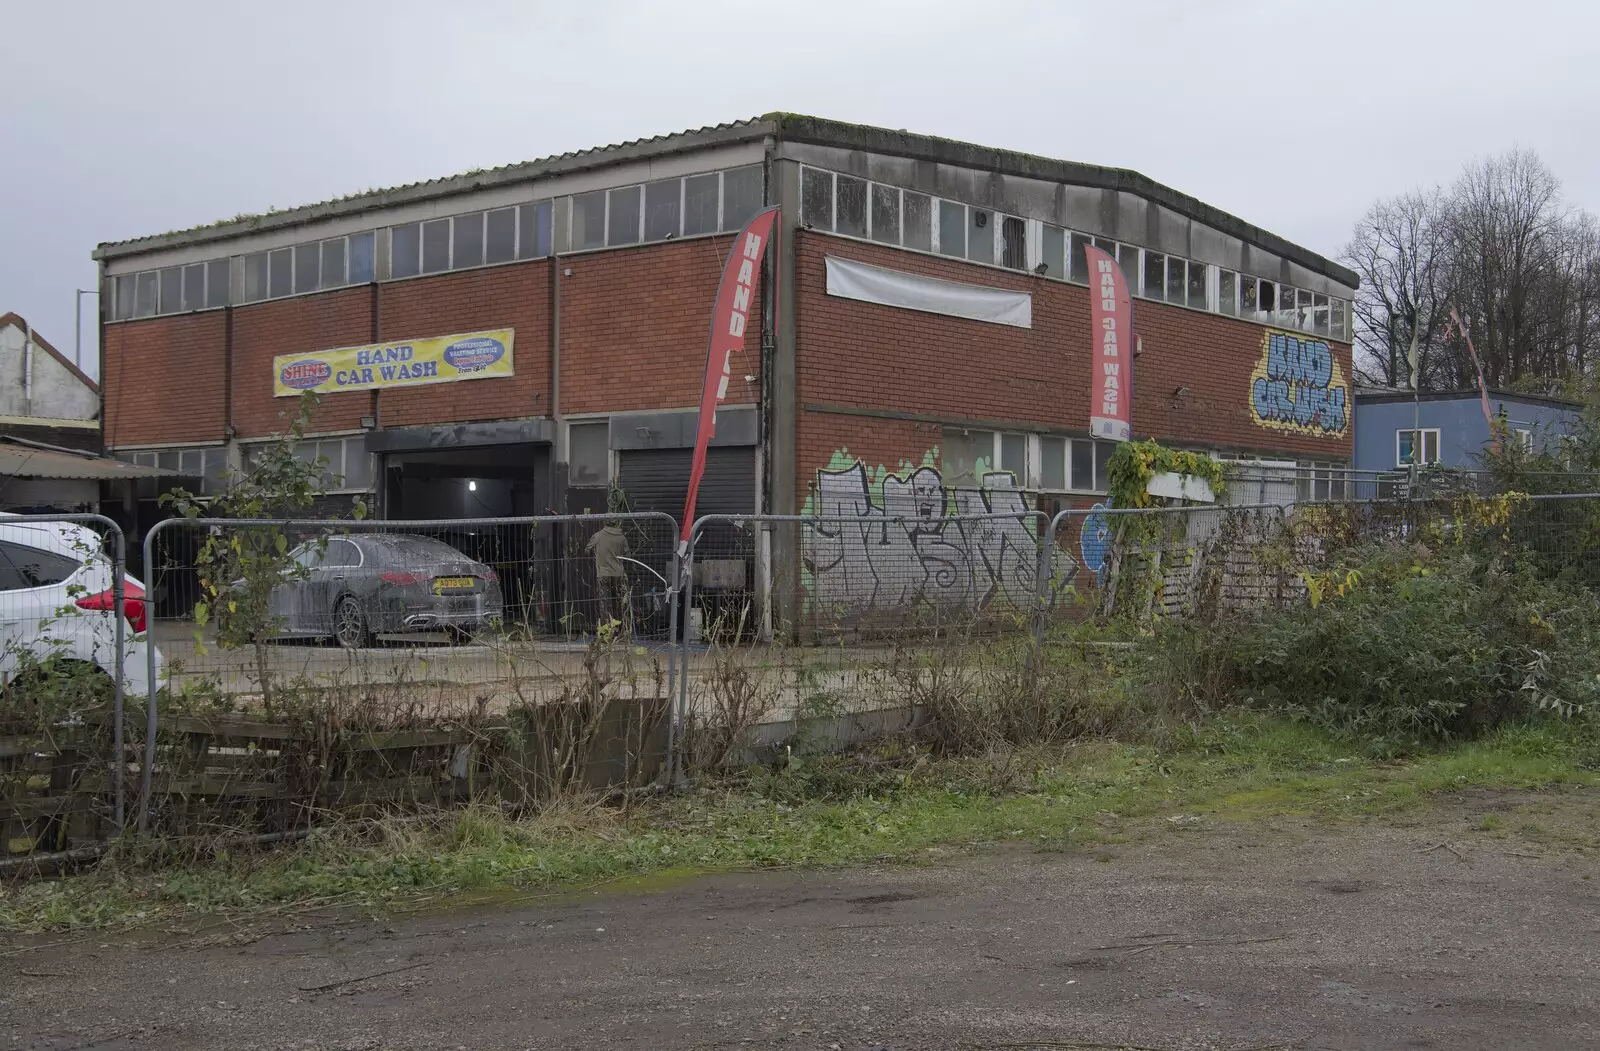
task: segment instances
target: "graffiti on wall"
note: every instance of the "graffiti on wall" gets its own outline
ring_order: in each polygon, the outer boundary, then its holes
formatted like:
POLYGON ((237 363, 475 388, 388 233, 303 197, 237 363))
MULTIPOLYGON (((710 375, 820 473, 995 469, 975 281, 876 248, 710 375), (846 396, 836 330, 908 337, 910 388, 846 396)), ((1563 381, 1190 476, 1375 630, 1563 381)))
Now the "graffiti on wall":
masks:
POLYGON ((1268 331, 1263 338, 1262 357, 1252 375, 1250 398, 1252 416, 1257 423, 1270 428, 1315 436, 1342 436, 1348 425, 1350 412, 1348 385, 1328 343, 1278 331, 1268 331))
POLYGON ((1110 519, 1105 513, 1107 504, 1095 503, 1088 514, 1083 517, 1080 529, 1080 551, 1084 569, 1095 574, 1097 584, 1103 587, 1106 575, 1108 550, 1110 542, 1110 519))
MULTIPOLYGON (((944 610, 1008 609, 1031 610, 1036 592, 1038 515, 1034 515, 1011 473, 978 469, 979 488, 947 488, 931 451, 920 465, 905 463, 895 472, 881 467, 871 470, 841 450, 818 474, 816 490, 803 509, 820 520, 806 525, 805 561, 810 599, 819 607, 841 615, 905 609, 923 604, 944 610), (1017 516, 971 520, 962 516, 1013 513, 1017 516)), ((1049 576, 1058 589, 1070 583, 1075 566, 1065 552, 1057 551, 1049 576)))

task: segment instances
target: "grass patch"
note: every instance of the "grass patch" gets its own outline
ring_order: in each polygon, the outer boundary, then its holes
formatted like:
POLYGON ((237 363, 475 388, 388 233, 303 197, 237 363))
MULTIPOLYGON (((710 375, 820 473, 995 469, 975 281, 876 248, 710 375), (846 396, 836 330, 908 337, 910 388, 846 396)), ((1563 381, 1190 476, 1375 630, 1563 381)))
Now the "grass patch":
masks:
POLYGON ((704 872, 924 860, 972 846, 1022 840, 1050 850, 1113 840, 1157 819, 1185 815, 1243 821, 1288 813, 1337 819, 1390 813, 1415 806, 1434 793, 1464 788, 1529 789, 1600 784, 1600 737, 1587 722, 1507 726, 1475 742, 1385 761, 1319 729, 1257 716, 1209 721, 1167 749, 1102 741, 994 753, 984 758, 940 759, 903 746, 867 755, 804 758, 779 771, 764 770, 622 812, 591 804, 564 803, 521 821, 486 807, 450 812, 430 820, 329 827, 304 843, 277 851, 226 855, 176 868, 129 857, 112 858, 91 873, 0 890, 0 930, 15 932, 135 925, 217 912, 286 911, 320 904, 395 907, 441 897, 561 891, 624 879, 646 886, 704 872))

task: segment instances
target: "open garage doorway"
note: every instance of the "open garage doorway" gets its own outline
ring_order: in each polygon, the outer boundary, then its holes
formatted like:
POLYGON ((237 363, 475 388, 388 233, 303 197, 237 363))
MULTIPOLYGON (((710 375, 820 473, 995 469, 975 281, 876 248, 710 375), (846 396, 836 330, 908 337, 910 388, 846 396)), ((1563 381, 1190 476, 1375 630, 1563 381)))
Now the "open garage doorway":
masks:
MULTIPOLYGON (((386 453, 384 460, 383 518, 391 520, 460 520, 549 514, 550 445, 539 443, 514 443, 386 453)), ((550 527, 442 525, 408 530, 435 537, 473 559, 492 567, 499 576, 508 624, 540 634, 550 631, 556 608, 560 574, 553 572, 554 540, 550 527)))

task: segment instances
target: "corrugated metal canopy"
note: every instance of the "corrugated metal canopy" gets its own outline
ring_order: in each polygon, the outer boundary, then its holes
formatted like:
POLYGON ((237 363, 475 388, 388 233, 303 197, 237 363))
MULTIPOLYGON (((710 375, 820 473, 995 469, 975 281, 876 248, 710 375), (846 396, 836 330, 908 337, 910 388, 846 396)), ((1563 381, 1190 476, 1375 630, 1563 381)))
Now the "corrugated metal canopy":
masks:
POLYGON ((133 480, 170 476, 171 472, 96 455, 44 448, 0 440, 0 478, 12 477, 54 479, 133 480))

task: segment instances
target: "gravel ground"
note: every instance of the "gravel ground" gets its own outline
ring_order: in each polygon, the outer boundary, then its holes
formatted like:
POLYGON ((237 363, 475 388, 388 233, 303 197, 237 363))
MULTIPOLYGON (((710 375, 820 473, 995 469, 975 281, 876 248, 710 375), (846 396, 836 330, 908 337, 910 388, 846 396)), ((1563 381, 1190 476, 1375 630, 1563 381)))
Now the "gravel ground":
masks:
POLYGON ((1058 854, 1016 849, 945 857, 928 866, 727 875, 651 887, 586 891, 554 899, 515 899, 406 917, 295 915, 168 933, 0 944, 0 1048, 302 1049, 787 1048, 805 1049, 1082 1048, 1571 1048, 1600 1046, 1600 867, 1594 852, 1597 792, 1552 795, 1463 793, 1398 821, 1329 825, 1286 818, 1252 825, 1168 819, 1117 844, 1058 854))

